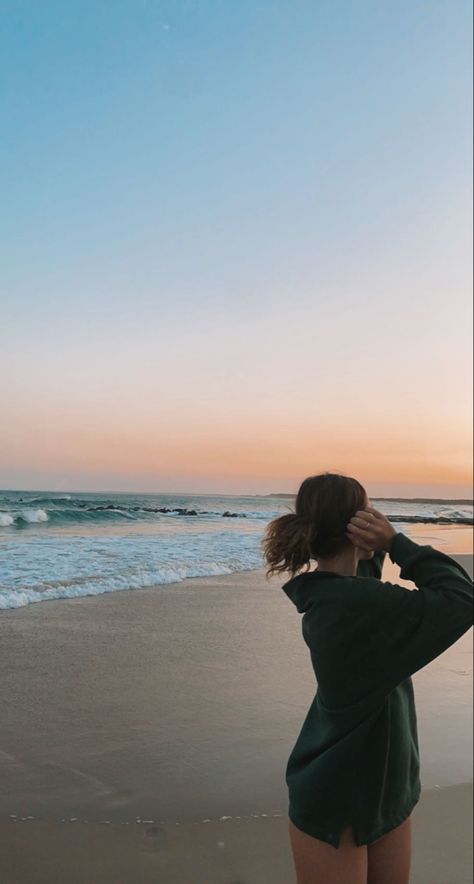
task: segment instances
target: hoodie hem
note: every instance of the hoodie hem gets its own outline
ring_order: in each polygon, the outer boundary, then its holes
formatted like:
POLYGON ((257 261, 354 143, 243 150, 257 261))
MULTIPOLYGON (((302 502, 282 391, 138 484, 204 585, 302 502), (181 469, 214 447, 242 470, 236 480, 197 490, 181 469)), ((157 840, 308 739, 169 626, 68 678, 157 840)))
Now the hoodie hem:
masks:
POLYGON ((315 825, 299 815, 290 804, 288 811, 288 816, 291 822, 303 833, 329 844, 338 849, 342 832, 348 826, 352 826, 354 834, 354 839, 357 846, 369 846, 380 839, 384 835, 393 830, 408 818, 421 796, 421 784, 412 798, 402 811, 385 822, 382 826, 370 832, 364 832, 364 826, 361 827, 357 821, 348 821, 337 827, 337 831, 315 825))

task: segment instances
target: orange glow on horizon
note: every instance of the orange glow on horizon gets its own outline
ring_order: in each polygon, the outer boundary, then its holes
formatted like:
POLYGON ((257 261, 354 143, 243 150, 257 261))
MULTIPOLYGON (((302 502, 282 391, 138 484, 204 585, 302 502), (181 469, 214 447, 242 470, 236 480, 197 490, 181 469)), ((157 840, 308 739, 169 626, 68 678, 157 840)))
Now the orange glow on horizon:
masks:
MULTIPOLYGON (((269 437, 261 433, 253 434, 253 438, 230 438, 193 433, 172 439, 141 437, 132 433, 100 429, 78 432, 64 429, 53 437, 48 437, 43 445, 39 438, 36 453, 36 464, 43 469, 54 469, 64 472, 85 471, 97 473, 110 471, 127 476, 159 473, 205 478, 217 475, 234 479, 264 479, 278 476, 286 481, 328 470, 354 476, 364 482, 375 481, 390 483, 472 484, 472 466, 467 446, 442 446, 439 439, 436 447, 425 448, 419 439, 417 447, 388 447, 379 443, 376 437, 360 437, 349 445, 336 438, 332 441, 328 435, 320 441, 303 438, 281 438, 278 429, 269 437)), ((21 447, 17 446, 9 452, 9 463, 16 468, 26 466, 21 447)))

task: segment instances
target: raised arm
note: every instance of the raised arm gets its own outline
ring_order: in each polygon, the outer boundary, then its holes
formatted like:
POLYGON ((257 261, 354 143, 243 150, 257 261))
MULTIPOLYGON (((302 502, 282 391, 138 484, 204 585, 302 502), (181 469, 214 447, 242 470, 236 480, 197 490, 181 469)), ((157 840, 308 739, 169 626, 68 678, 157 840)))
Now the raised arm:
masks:
POLYGON ((389 691, 403 680, 418 671, 455 643, 473 625, 473 583, 464 568, 452 558, 428 545, 419 545, 399 532, 391 543, 390 558, 401 567, 401 577, 414 582, 418 589, 410 590, 400 585, 381 581, 368 586, 364 604, 370 605, 373 628, 370 668, 378 684, 389 691))
MULTIPOLYGON (((400 566, 400 577, 413 582, 418 589, 411 590, 400 585, 382 581, 368 581, 360 600, 361 606, 360 613, 371 627, 367 659, 372 675, 378 685, 388 690, 429 663, 457 641, 473 625, 473 583, 467 571, 454 559, 428 545, 419 545, 402 533, 393 532, 389 537, 384 526, 390 559, 400 566)), ((373 525, 367 532, 377 536, 377 526, 373 525)))

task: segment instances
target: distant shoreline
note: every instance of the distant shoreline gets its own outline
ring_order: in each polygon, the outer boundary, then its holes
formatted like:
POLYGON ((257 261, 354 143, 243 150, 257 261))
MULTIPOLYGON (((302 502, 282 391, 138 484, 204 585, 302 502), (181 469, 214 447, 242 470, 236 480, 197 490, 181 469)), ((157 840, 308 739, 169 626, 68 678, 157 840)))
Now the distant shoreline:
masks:
MULTIPOLYGON (((382 497, 371 495, 373 500, 383 501, 400 502, 423 503, 435 503, 458 504, 467 504, 471 505, 474 503, 473 499, 458 499, 436 498, 419 498, 397 497, 382 497)), ((266 497, 293 498, 297 497, 295 493, 271 493, 262 496, 266 497)))
MULTIPOLYGON (((273 492, 265 494, 249 493, 248 494, 207 492, 151 491, 96 491, 61 490, 41 489, 0 489, 0 495, 7 494, 41 495, 46 496, 54 495, 60 498, 65 496, 86 495, 92 495, 104 497, 108 496, 139 497, 154 496, 188 498, 201 498, 205 497, 218 498, 258 498, 262 499, 277 498, 294 499, 297 492, 273 492)), ((473 505, 473 499, 455 498, 397 497, 382 497, 371 494, 371 500, 399 502, 459 504, 473 505)))

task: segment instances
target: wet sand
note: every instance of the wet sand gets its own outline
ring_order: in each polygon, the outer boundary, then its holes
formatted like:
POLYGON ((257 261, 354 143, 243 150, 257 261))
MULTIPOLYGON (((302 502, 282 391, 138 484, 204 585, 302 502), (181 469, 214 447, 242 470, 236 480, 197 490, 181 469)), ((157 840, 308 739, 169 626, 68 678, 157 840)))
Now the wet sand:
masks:
MULTIPOLYGON (((289 844, 286 817, 249 818, 219 822, 172 825, 79 823, 57 824, 39 821, 14 824, 0 823, 0 863, 2 884, 142 884, 294 884, 295 878, 289 844)), ((412 814, 413 850, 411 884, 472 884, 472 783, 424 791, 412 814)))
MULTIPOLYGON (((294 876, 287 834, 287 796, 283 769, 316 688, 307 650, 300 636, 300 617, 281 590, 281 577, 266 581, 262 570, 220 577, 192 579, 180 584, 44 603, 1 613, 2 729, 0 756, 2 787, 0 797, 0 881, 4 884, 159 884, 293 884, 294 876)), ((469 811, 472 774, 472 630, 444 654, 414 677, 419 727, 423 796, 413 813, 414 829, 413 884, 464 884, 471 880, 469 811)), ((472 574, 472 556, 456 556, 472 574)), ((389 566, 383 578, 397 579, 389 566)))

